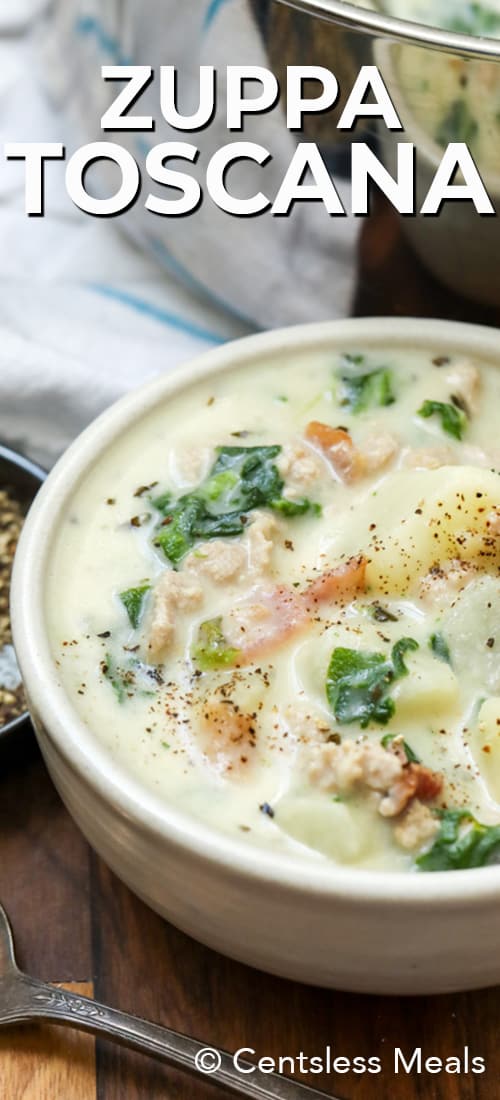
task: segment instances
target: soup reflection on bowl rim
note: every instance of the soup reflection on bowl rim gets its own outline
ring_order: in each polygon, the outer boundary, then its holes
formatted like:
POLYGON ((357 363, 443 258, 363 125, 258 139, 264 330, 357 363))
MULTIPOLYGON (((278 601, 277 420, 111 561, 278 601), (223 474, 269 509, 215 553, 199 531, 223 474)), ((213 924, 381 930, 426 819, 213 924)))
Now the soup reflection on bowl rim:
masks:
POLYGON ((22 534, 15 564, 12 591, 12 617, 15 643, 40 745, 60 793, 88 839, 118 875, 150 905, 205 943, 255 966, 306 981, 370 992, 434 992, 485 985, 500 980, 500 968, 492 968, 492 916, 500 900, 500 866, 461 871, 422 873, 356 870, 330 863, 307 862, 255 847, 213 829, 163 802, 117 765, 73 708, 59 680, 47 637, 44 609, 44 575, 52 538, 69 499, 79 483, 117 437, 154 407, 208 375, 283 359, 289 351, 335 351, 354 339, 359 347, 394 347, 466 353, 491 362, 499 361, 499 333, 494 329, 451 322, 416 319, 365 318, 298 326, 245 338, 206 353, 191 364, 164 375, 122 399, 87 428, 57 464, 36 499, 22 534), (335 932, 335 920, 343 921, 337 960, 323 952, 320 964, 313 921, 317 919, 335 932), (234 940, 228 921, 239 904, 238 919, 251 923, 234 940), (207 899, 204 913, 198 911, 202 898, 189 900, 195 874, 207 899), (457 945, 446 962, 450 920, 458 920, 457 945), (476 926, 481 930, 474 960, 468 963, 467 946, 476 926), (395 959, 404 960, 409 941, 416 960, 397 973, 395 959), (280 905, 283 948, 279 944, 272 924, 280 905), (303 944, 303 955, 292 958, 288 936, 303 944), (443 943, 432 944, 432 920, 443 943), (360 955, 360 927, 368 939, 360 955), (242 897, 248 906, 248 917, 241 917, 242 897), (182 897, 174 874, 182 876, 182 897), (262 944, 252 943, 252 935, 262 937, 262 944), (308 928, 306 945, 304 924, 306 912, 308 928), (420 936, 420 948, 410 939, 420 936))

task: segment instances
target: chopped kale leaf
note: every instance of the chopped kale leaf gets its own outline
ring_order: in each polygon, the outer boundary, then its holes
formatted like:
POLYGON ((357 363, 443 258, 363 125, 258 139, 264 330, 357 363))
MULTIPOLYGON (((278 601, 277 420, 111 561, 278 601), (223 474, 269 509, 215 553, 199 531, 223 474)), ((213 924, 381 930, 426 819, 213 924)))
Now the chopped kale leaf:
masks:
POLYGON ((154 534, 154 545, 162 550, 166 558, 176 567, 197 541, 220 537, 236 537, 242 534, 250 511, 259 507, 269 507, 290 518, 308 513, 317 514, 320 506, 304 498, 294 501, 282 497, 284 482, 274 461, 281 451, 280 445, 246 447, 238 446, 218 447, 216 460, 206 480, 194 491, 174 501, 169 493, 158 496, 152 503, 163 517, 154 534))
POLYGON ((231 666, 236 662, 239 655, 239 650, 229 646, 222 630, 222 618, 218 617, 200 624, 197 640, 192 650, 192 658, 202 671, 210 671, 231 666))
POLYGON ((445 662, 451 665, 451 659, 449 647, 445 639, 441 633, 437 632, 432 634, 429 640, 429 647, 436 657, 445 662))
POLYGON ((411 638, 403 638, 393 646, 390 659, 379 653, 357 651, 342 647, 338 647, 333 651, 327 673, 326 692, 329 703, 336 718, 342 724, 358 722, 363 730, 372 721, 385 726, 395 713, 395 705, 388 693, 392 683, 408 673, 404 660, 404 653, 418 649, 418 643, 411 638))
POLYGON ((294 517, 309 514, 317 516, 321 515, 322 511, 321 505, 306 498, 289 499, 284 497, 272 501, 270 505, 272 509, 287 517, 294 517))
POLYGON ((365 368, 364 356, 345 355, 340 369, 337 373, 339 384, 339 403, 354 413, 358 413, 373 407, 381 407, 390 405, 395 402, 392 381, 392 372, 387 368, 381 367, 371 370, 365 368))
POLYGON ((120 704, 124 703, 127 697, 137 694, 143 696, 152 696, 157 693, 151 690, 152 684, 160 687, 163 683, 163 677, 160 670, 157 666, 144 663, 136 658, 127 660, 123 665, 119 664, 109 652, 100 666, 102 675, 108 680, 120 704))
POLYGON ((371 605, 371 611, 373 619, 377 622, 398 622, 398 616, 390 611, 382 605, 376 602, 371 605))
POLYGON ((139 625, 144 608, 145 599, 147 594, 150 590, 150 584, 145 584, 140 586, 131 588, 120 593, 120 599, 126 610, 132 627, 136 629, 139 625))
POLYGON ((241 535, 246 521, 246 515, 242 514, 238 511, 234 511, 214 516, 207 513, 202 513, 195 522, 192 528, 192 533, 195 539, 208 539, 218 537, 233 537, 241 535))
POLYGON ((476 868, 500 862, 500 825, 490 826, 479 823, 468 809, 449 809, 435 811, 440 820, 440 830, 430 850, 417 858, 416 862, 419 869, 426 871, 444 871, 476 868))
POLYGON ((364 730, 372 720, 385 726, 394 713, 394 703, 386 694, 393 676, 392 665, 379 653, 363 653, 339 646, 333 652, 327 674, 327 698, 337 720, 343 724, 358 722, 364 730))
POLYGON ((218 447, 217 458, 203 493, 215 482, 222 487, 217 498, 218 511, 247 511, 262 506, 269 505, 271 501, 281 496, 284 483, 273 460, 281 453, 281 446, 229 447, 218 447))
POLYGON ((392 653, 392 661, 394 672, 394 678, 398 679, 408 674, 408 669, 404 661, 404 653, 417 651, 419 646, 415 639, 407 637, 401 639, 393 646, 392 653))
POLYGON ((168 513, 172 503, 172 495, 168 491, 151 500, 151 503, 155 509, 164 515, 168 513))
POLYGON ((193 545, 195 540, 194 528, 196 523, 204 512, 204 506, 202 501, 194 495, 188 495, 181 498, 166 515, 154 539, 154 545, 161 548, 166 557, 175 565, 183 558, 193 545))
POLYGON ((130 682, 126 681, 121 670, 118 669, 110 653, 108 653, 100 666, 102 675, 108 680, 112 687, 119 703, 122 704, 125 700, 128 690, 130 690, 130 682))
POLYGON ((418 411, 418 415, 423 418, 427 419, 435 415, 440 418, 443 430, 448 434, 459 440, 462 440, 467 423, 467 417, 465 413, 454 405, 432 400, 426 400, 422 405, 418 411))
MULTIPOLYGON (((401 742, 403 748, 407 759, 409 763, 421 763, 420 759, 408 743, 402 739, 401 742)), ((398 736, 397 734, 387 733, 381 740, 381 744, 383 748, 387 749, 398 736)))

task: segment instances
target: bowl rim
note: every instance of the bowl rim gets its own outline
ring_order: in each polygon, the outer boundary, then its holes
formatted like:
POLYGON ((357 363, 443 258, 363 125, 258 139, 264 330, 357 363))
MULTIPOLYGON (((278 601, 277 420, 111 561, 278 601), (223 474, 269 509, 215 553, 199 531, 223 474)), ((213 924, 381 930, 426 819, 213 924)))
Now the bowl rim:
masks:
POLYGON ((277 0, 277 2, 326 21, 333 22, 369 35, 405 41, 440 51, 496 61, 500 58, 500 39, 476 36, 455 32, 384 14, 368 8, 363 8, 346 0, 277 0))
MULTIPOLYGON (((0 461, 16 470, 20 470, 33 481, 33 500, 47 476, 47 471, 25 455, 0 442, 0 461)), ((29 726, 31 722, 29 712, 26 710, 0 727, 0 745, 29 726)))
POLYGON ((346 343, 383 348, 407 346, 441 352, 452 350, 498 362, 498 329, 449 321, 381 317, 314 323, 249 336, 218 347, 132 391, 100 415, 73 443, 57 463, 37 495, 24 526, 15 559, 11 591, 11 616, 15 646, 32 711, 43 719, 43 729, 52 749, 95 794, 122 816, 155 839, 189 851, 190 855, 237 875, 278 888, 331 900, 355 899, 386 908, 394 903, 425 907, 434 902, 446 907, 474 908, 483 902, 497 903, 500 898, 500 866, 458 871, 417 874, 392 871, 373 871, 344 867, 327 861, 310 863, 224 834, 168 804, 137 781, 112 758, 73 709, 58 676, 45 628, 44 577, 48 556, 65 503, 88 471, 126 428, 140 421, 153 407, 209 376, 275 359, 283 361, 288 350, 298 352, 341 349, 346 343))

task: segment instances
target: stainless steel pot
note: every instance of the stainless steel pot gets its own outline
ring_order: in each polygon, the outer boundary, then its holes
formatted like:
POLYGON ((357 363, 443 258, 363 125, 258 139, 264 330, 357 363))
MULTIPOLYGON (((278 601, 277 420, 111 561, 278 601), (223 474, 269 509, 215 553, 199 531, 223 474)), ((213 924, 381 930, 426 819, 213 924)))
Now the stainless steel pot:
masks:
MULTIPOLYGON (((438 217, 403 217, 403 230, 422 260, 442 282, 463 295, 489 305, 500 305, 499 261, 500 240, 500 41, 460 34, 391 17, 341 0, 273 0, 267 22, 268 47, 272 63, 276 66, 276 43, 298 43, 293 63, 324 64, 333 69, 348 93, 350 75, 365 60, 378 65, 404 125, 405 133, 392 133, 382 126, 367 130, 387 167, 394 173, 397 141, 413 141, 417 151, 416 188, 417 210, 428 190, 448 141, 467 141, 497 214, 481 218, 469 202, 446 203, 438 217)), ((320 140, 329 150, 332 163, 339 163, 339 149, 346 139, 335 130, 335 115, 308 124, 309 136, 320 140)), ((359 125, 350 140, 363 140, 366 136, 359 125)), ((262 10, 262 2, 255 0, 256 9, 262 10)))

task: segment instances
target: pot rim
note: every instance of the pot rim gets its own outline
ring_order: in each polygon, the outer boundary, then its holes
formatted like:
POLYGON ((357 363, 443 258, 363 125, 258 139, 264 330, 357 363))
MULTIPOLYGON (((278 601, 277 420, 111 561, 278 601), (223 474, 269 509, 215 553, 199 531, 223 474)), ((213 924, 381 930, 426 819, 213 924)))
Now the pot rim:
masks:
POLYGON ((413 22, 359 7, 348 0, 275 0, 279 3, 324 20, 342 25, 349 29, 377 37, 408 42, 435 50, 463 55, 472 58, 496 61, 500 60, 500 39, 473 36, 413 22))

